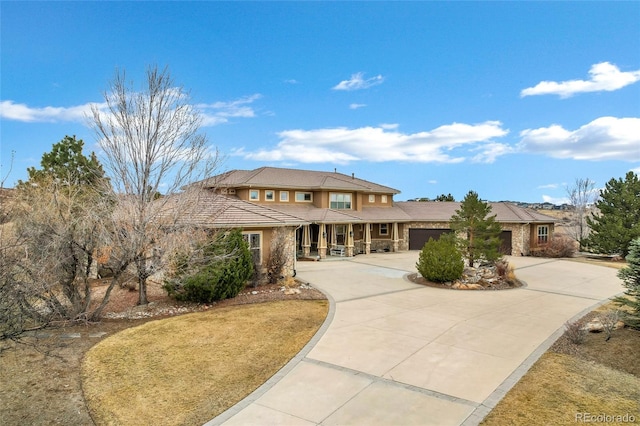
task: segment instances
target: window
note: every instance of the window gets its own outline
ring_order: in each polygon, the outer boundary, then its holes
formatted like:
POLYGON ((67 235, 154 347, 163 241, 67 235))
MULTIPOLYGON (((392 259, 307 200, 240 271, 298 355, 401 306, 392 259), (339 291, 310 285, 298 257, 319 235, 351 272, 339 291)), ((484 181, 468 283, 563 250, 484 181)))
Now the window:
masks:
POLYGON ((272 190, 266 190, 265 193, 265 200, 268 201, 275 201, 275 192, 272 190))
POLYGON ((289 200, 289 192, 287 191, 280 191, 279 196, 280 194, 280 201, 283 202, 288 202, 289 200))
POLYGON ((383 203, 387 203, 387 195, 381 195, 381 202, 383 203))
POLYGON ((537 236, 538 244, 545 244, 548 242, 549 232, 549 227, 545 225, 546 226, 538 226, 537 231, 537 236))
POLYGON ((258 201, 259 199, 259 190, 250 190, 249 195, 249 199, 253 201, 258 201))
POLYGON ((247 241, 250 250, 255 264, 262 264, 261 249, 261 243, 262 237, 261 239, 262 233, 260 232, 256 232, 252 233, 243 233, 243 237, 245 241, 247 241))
POLYGON ((310 192, 296 192, 296 202, 311 202, 312 200, 312 193, 310 192))
POLYGON ((368 197, 369 203, 375 203, 375 196, 374 194, 370 194, 368 197))
POLYGON ((345 193, 330 193, 330 209, 351 209, 351 194, 345 193))
POLYGON ((388 228, 388 224, 386 223, 382 223, 384 224, 380 224, 379 227, 380 235, 389 235, 388 228))

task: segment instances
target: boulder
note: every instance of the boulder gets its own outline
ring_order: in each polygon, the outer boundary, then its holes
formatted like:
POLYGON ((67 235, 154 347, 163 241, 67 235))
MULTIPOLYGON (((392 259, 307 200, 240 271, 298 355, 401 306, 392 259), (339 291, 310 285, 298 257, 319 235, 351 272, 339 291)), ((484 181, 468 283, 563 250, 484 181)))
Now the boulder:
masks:
POLYGON ((604 331, 604 327, 600 319, 596 318, 594 319, 583 326, 583 330, 593 333, 599 333, 604 331))

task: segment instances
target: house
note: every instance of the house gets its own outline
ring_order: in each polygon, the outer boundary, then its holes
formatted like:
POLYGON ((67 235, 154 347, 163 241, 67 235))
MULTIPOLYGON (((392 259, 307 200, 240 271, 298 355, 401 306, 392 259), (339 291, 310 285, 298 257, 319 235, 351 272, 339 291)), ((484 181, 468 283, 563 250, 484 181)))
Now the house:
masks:
MULTIPOLYGON (((329 256, 352 256, 379 251, 391 252, 421 249, 427 240, 449 230, 449 220, 460 204, 453 202, 395 202, 394 197, 401 191, 350 175, 340 173, 268 167, 263 167, 253 170, 233 170, 196 183, 204 188, 206 194, 188 214, 189 220, 202 226, 217 228, 241 227, 256 256, 264 262, 278 234, 285 239, 292 255, 288 270, 294 270, 296 258, 314 258, 323 259, 329 256)), ((491 203, 492 211, 502 228, 502 253, 519 256, 529 254, 532 250, 550 241, 556 219, 517 206, 511 203, 491 203)))

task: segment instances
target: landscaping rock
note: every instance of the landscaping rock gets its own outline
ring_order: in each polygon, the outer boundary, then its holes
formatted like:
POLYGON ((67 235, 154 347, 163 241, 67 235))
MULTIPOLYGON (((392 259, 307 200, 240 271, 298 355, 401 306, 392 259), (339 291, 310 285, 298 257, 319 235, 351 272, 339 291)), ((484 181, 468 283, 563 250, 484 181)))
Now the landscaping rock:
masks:
POLYGON ((586 331, 592 333, 600 333, 604 331, 604 327, 600 319, 598 318, 594 318, 594 319, 586 324, 583 328, 586 331))

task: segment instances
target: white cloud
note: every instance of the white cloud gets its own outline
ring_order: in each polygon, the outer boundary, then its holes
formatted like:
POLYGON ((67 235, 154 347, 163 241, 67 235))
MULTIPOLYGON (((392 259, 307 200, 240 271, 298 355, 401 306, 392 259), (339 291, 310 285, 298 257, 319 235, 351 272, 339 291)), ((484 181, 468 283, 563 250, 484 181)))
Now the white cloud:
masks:
MULTIPOLYGON (((10 100, 0 101, 0 118, 8 120, 27 122, 86 122, 86 117, 92 117, 91 107, 96 105, 102 113, 107 114, 106 103, 88 103, 81 105, 69 107, 55 107, 51 106, 41 107, 31 107, 25 104, 19 104, 10 100)), ((203 119, 202 126, 211 126, 228 122, 231 117, 250 118, 256 116, 255 111, 250 105, 262 97, 259 93, 228 102, 217 102, 210 104, 199 104, 194 106, 201 111, 203 119)))
POLYGON ((295 85, 295 84, 299 84, 299 82, 297 80, 293 79, 288 79, 284 81, 285 83, 295 85))
POLYGON ((556 189, 560 186, 558 185, 560 184, 554 183, 550 184, 540 185, 536 188, 539 189, 556 189))
POLYGON ((569 204, 570 200, 566 197, 554 197, 546 195, 542 195, 543 202, 546 202, 551 203, 555 205, 569 204))
POLYGON ((436 184, 439 182, 436 180, 430 180, 426 183, 432 184, 436 184))
POLYGON ((636 174, 640 175, 640 167, 636 167, 638 168, 634 168, 629 171, 636 173, 634 174, 636 174))
POLYGON ((500 156, 514 152, 514 148, 509 145, 501 143, 495 142, 488 142, 473 149, 475 151, 481 151, 477 154, 470 160, 477 163, 493 163, 500 156))
POLYGON ((95 105, 102 109, 105 105, 104 103, 96 104, 88 103, 81 105, 69 107, 54 107, 50 106, 42 107, 30 107, 25 104, 18 104, 10 100, 0 101, 0 118, 10 120, 26 122, 65 122, 69 121, 76 122, 83 122, 86 116, 91 116, 91 106, 95 105))
POLYGON ((561 159, 590 160, 596 161, 605 160, 640 161, 640 118, 630 118, 600 117, 574 131, 566 130, 560 124, 536 129, 526 129, 520 133, 521 140, 518 146, 519 150, 525 152, 542 154, 561 159))
POLYGON ((240 98, 236 100, 228 102, 217 102, 210 104, 199 104, 195 106, 201 110, 203 118, 202 126, 213 126, 228 122, 230 118, 251 118, 256 116, 255 111, 250 105, 263 96, 259 94, 253 94, 253 95, 240 98))
POLYGON ((521 90, 521 97, 539 95, 544 95, 553 94, 558 95, 562 98, 567 98, 579 93, 617 90, 634 83, 640 80, 640 70, 623 72, 615 65, 608 62, 596 63, 589 70, 590 80, 570 80, 561 82, 547 81, 542 81, 535 86, 521 90))
POLYGON ((334 90, 338 90, 349 91, 365 89, 380 84, 384 81, 384 77, 382 75, 378 75, 374 77, 368 79, 364 79, 364 73, 360 72, 358 73, 352 74, 351 79, 342 81, 332 88, 334 90))
POLYGON ((364 104, 353 103, 349 105, 350 110, 351 109, 357 109, 362 108, 367 106, 368 105, 364 104))
POLYGON ((398 128, 399 126, 399 124, 395 123, 383 123, 379 125, 382 129, 389 130, 393 130, 398 128))
POLYGON ((481 158, 485 161, 491 161, 509 150, 503 148, 498 149, 492 138, 505 136, 509 131, 502 128, 502 123, 495 121, 488 121, 478 124, 455 123, 448 125, 444 125, 430 131, 408 134, 398 131, 396 126, 383 125, 376 127, 364 127, 352 129, 343 127, 308 130, 299 129, 282 131, 278 134, 280 141, 276 147, 253 152, 237 151, 233 155, 241 155, 248 159, 264 161, 290 161, 306 163, 330 162, 344 164, 355 161, 385 162, 390 161, 433 163, 458 163, 463 161, 470 155, 470 151, 481 151, 475 157, 481 158))

